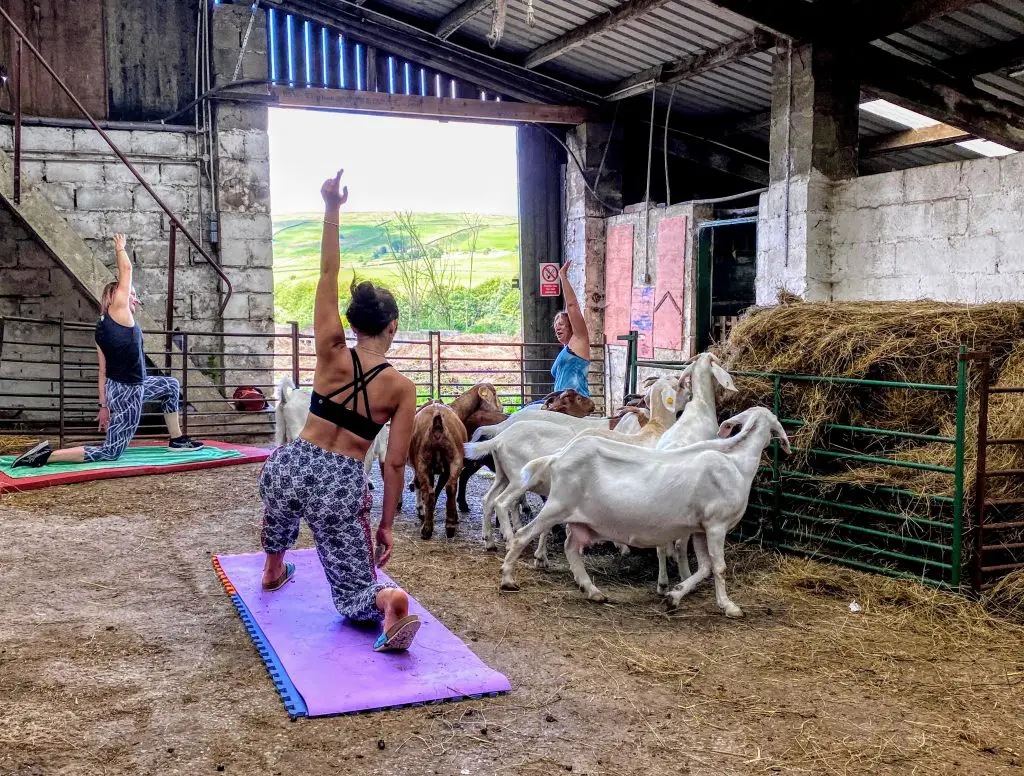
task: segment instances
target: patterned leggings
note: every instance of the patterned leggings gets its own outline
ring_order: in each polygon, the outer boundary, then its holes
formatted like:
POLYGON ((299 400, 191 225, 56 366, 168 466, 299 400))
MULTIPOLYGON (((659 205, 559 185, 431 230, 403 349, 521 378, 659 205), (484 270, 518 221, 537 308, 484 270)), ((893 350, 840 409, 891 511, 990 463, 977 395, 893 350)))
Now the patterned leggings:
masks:
POLYGON ((110 420, 104 444, 100 447, 85 447, 85 460, 91 462, 118 460, 135 434, 140 423, 144 401, 161 401, 163 414, 178 413, 180 387, 176 378, 161 376, 146 376, 142 384, 126 384, 107 379, 105 385, 106 403, 110 413, 110 420))
POLYGON ((259 486, 265 512, 261 535, 262 548, 268 553, 283 552, 297 542, 301 518, 305 519, 311 530, 318 554, 330 585, 335 606, 342 615, 356 621, 383 620, 383 612, 375 606, 378 592, 395 585, 377 581, 370 524, 371 497, 367 485, 363 461, 327 451, 305 440, 300 439, 274 450, 261 472, 259 486))

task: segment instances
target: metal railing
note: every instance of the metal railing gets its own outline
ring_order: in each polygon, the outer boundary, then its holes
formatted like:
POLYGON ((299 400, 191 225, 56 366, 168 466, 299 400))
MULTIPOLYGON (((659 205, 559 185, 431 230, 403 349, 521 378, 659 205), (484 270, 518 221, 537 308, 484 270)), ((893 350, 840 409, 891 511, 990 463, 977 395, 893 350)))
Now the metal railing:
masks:
MULTIPOLYGON (((784 465, 778 441, 770 449, 771 464, 762 466, 754 483, 746 515, 734 531, 734 538, 884 574, 909 577, 933 584, 956 587, 961 585, 966 512, 965 468, 968 367, 972 357, 961 348, 955 386, 807 375, 733 371, 737 383, 746 380, 771 381, 772 410, 787 429, 801 429, 807 419, 787 416, 787 397, 797 385, 831 384, 885 390, 938 393, 949 396, 956 421, 953 437, 875 427, 827 423, 820 427, 821 438, 810 447, 793 446, 793 456, 784 465), (883 439, 949 446, 951 465, 922 462, 871 450, 883 439), (949 485, 913 490, 879 484, 878 472, 909 470, 938 474, 949 485), (871 467, 876 475, 864 481, 844 475, 859 466, 871 467)), ((638 367, 680 370, 686 365, 677 361, 631 359, 626 382, 635 384, 638 367)), ((971 563, 981 562, 977 554, 971 563)))
POLYGON ((1024 498, 1013 495, 1014 485, 1024 485, 1024 468, 990 468, 989 447, 1024 447, 1024 438, 990 437, 990 412, 992 399, 1024 396, 1024 387, 990 385, 992 372, 991 353, 979 353, 976 357, 981 374, 978 396, 977 462, 974 489, 974 562, 972 566, 972 587, 979 592, 994 585, 1000 577, 1024 568, 1024 498), (995 479, 1008 483, 1011 495, 992 498, 990 481, 995 479))
POLYGON ((22 190, 21 161, 21 135, 23 114, 21 100, 24 70, 22 59, 22 48, 26 46, 58 86, 121 162, 153 199, 171 222, 171 230, 169 247, 168 296, 165 325, 168 330, 173 329, 173 305, 176 231, 180 231, 197 252, 214 271, 225 285, 226 291, 219 310, 222 315, 233 293, 232 283, 219 264, 203 247, 200 240, 195 237, 157 194, 152 187, 56 72, 4 8, 0 5, 0 18, 7 23, 13 34, 13 60, 11 70, 14 121, 13 140, 13 199, 15 205, 20 205, 22 190))
MULTIPOLYGON (((181 384, 183 431, 199 438, 262 438, 274 433, 274 395, 280 379, 288 375, 296 387, 310 388, 316 364, 314 337, 293 323, 269 333, 246 332, 143 330, 147 340, 169 343, 163 350, 146 349, 152 373, 175 377, 181 384), (263 411, 239 410, 231 397, 236 388, 259 387, 269 404, 263 411), (254 349, 253 339, 267 344, 254 349)), ((0 315, 0 437, 30 435, 56 438, 60 446, 89 443, 103 439, 96 425, 98 394, 98 366, 93 323, 0 315)), ((550 374, 533 360, 547 357, 540 349, 551 350, 547 369, 559 345, 490 340, 431 332, 395 339, 387 360, 416 384, 419 404, 436 398, 449 401, 478 381, 494 382, 509 409, 550 392, 550 374), (548 375, 534 380, 533 373, 543 371, 548 375)), ((137 439, 161 438, 166 434, 159 407, 147 407, 137 439)), ((593 393, 599 412, 603 410, 603 371, 593 393)), ((595 358, 591 369, 603 369, 603 360, 595 358)))

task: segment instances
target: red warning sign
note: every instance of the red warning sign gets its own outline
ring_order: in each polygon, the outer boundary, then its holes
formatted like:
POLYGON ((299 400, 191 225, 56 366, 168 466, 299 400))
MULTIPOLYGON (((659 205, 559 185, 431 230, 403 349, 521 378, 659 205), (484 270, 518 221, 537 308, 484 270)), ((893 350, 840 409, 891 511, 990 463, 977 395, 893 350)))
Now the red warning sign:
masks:
POLYGON ((540 263, 539 267, 540 271, 540 297, 554 297, 560 295, 559 265, 556 263, 540 263))

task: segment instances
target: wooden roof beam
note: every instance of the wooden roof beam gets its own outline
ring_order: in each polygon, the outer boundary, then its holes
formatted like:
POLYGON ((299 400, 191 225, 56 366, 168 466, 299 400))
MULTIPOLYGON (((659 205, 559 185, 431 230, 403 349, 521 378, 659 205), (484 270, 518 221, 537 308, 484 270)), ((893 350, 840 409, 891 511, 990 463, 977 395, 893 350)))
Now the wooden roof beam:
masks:
POLYGON ((860 144, 860 153, 862 157, 870 157, 898 151, 948 144, 968 140, 974 137, 969 133, 945 124, 938 124, 933 126, 896 132, 862 140, 860 144))
POLYGON ((444 98, 338 89, 274 87, 271 93, 274 106, 424 118, 515 123, 523 122, 575 125, 597 118, 597 111, 583 107, 488 100, 444 98))
POLYGON ((1024 150, 1024 110, 990 95, 968 82, 952 78, 932 67, 922 66, 876 48, 869 48, 860 59, 863 79, 867 90, 892 102, 968 132, 974 136, 994 141, 1015 150, 1024 150))
POLYGON ((751 36, 724 45, 718 49, 677 59, 640 71, 616 84, 606 99, 613 101, 624 99, 648 92, 656 86, 672 85, 697 76, 708 71, 741 59, 752 54, 772 48, 776 45, 776 38, 766 31, 757 30, 751 36))
POLYGON ((970 77, 994 72, 1005 69, 1013 69, 1024 66, 1024 36, 944 60, 935 66, 953 76, 962 77, 970 77))
POLYGON ((474 16, 490 7, 494 4, 494 0, 465 0, 441 20, 435 33, 438 38, 445 40, 474 16))
MULTIPOLYGON (((684 159, 704 167, 764 186, 769 182, 768 164, 758 163, 741 155, 732 153, 718 145, 695 138, 681 138, 676 135, 670 134, 667 142, 669 155, 684 159)), ((653 149, 655 153, 664 153, 665 146, 662 128, 655 127, 653 149)))
POLYGON ((524 66, 531 69, 562 55, 594 38, 662 6, 669 0, 627 0, 619 6, 554 39, 528 53, 524 61, 524 66))

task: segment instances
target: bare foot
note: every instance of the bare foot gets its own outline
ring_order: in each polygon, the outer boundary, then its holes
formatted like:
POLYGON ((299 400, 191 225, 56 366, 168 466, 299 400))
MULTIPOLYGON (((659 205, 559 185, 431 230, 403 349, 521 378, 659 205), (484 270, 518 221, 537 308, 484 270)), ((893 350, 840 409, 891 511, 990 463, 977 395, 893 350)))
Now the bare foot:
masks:
POLYGON ((273 584, 281 579, 285 572, 284 553, 267 554, 263 573, 262 582, 264 586, 273 584))
POLYGON ((409 607, 408 596, 403 590, 392 588, 379 591, 377 598, 377 605, 384 613, 383 629, 387 631, 390 627, 407 615, 409 607))

